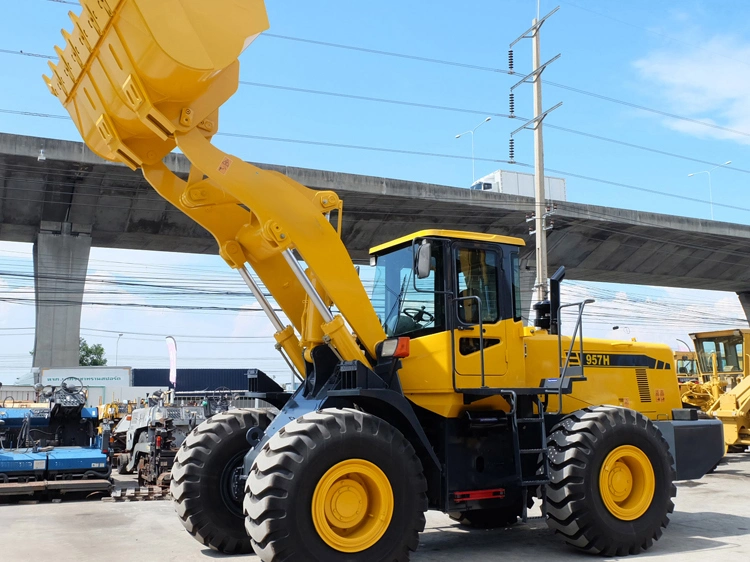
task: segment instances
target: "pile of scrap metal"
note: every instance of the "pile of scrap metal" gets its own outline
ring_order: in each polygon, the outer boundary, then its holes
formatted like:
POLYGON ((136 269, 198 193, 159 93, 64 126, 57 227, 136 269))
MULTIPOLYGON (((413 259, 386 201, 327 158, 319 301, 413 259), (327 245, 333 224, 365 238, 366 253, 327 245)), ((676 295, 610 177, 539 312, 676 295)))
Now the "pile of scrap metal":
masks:
POLYGON ((111 487, 111 466, 108 459, 109 436, 107 431, 98 434, 99 418, 97 408, 86 408, 86 392, 80 380, 71 376, 63 380, 58 388, 40 387, 40 395, 50 401, 27 404, 22 407, 0 407, 0 496, 36 495, 41 496, 75 492, 109 491, 111 487))
POLYGON ((148 407, 135 409, 130 415, 123 418, 113 429, 113 443, 124 443, 124 450, 111 452, 112 462, 120 474, 131 474, 137 471, 139 485, 156 485, 168 487, 173 463, 176 452, 190 431, 214 413, 209 406, 178 406, 170 403, 170 394, 157 391, 148 398, 148 407))

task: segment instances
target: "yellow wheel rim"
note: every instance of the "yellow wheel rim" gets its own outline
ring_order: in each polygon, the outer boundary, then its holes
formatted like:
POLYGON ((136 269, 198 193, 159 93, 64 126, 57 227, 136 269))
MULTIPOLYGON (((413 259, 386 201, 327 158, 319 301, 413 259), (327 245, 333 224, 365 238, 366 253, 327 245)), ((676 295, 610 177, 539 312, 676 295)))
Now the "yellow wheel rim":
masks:
POLYGON ((312 501, 312 518, 317 533, 326 544, 337 551, 349 553, 361 552, 377 543, 388 529, 393 515, 394 501, 391 485, 383 471, 371 462, 359 459, 350 459, 337 464, 327 471, 316 486, 312 501))
POLYGON ((644 452, 635 446, 623 445, 611 451, 604 461, 600 473, 599 486, 602 499, 605 506, 614 517, 626 521, 632 521, 642 516, 648 509, 652 502, 655 491, 655 478, 653 468, 650 461, 644 452))

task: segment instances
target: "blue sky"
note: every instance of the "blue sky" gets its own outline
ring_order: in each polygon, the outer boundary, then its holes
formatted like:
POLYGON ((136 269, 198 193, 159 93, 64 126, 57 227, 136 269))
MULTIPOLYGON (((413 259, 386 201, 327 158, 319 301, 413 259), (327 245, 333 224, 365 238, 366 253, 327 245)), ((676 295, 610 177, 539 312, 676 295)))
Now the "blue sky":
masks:
MULTIPOLYGON (((242 81, 475 110, 477 114, 407 107, 244 85, 221 111, 221 131, 272 137, 470 156, 470 140, 454 136, 478 124, 486 113, 508 113, 507 90, 517 79, 502 73, 450 66, 262 36, 242 56, 242 81)), ((578 0, 561 2, 541 1, 542 14, 560 4, 561 8, 543 27, 542 60, 563 54, 544 74, 545 79, 571 87, 750 133, 749 6, 744 2, 578 0)), ((273 34, 502 69, 507 68, 507 45, 529 26, 538 6, 535 0, 452 2, 305 2, 267 2, 273 34)), ((548 128, 544 131, 547 168, 670 193, 672 198, 570 177, 566 178, 569 200, 702 218, 710 217, 709 203, 682 199, 708 200, 707 176, 686 177, 708 166, 548 128)), ((544 107, 564 102, 548 119, 549 124, 716 163, 732 160, 732 168, 750 169, 746 154, 750 137, 674 119, 548 85, 544 91, 544 107)), ((216 137, 215 144, 247 160, 464 186, 471 184, 471 161, 266 141, 216 137)), ((84 313, 84 327, 139 332, 209 333, 219 335, 264 329, 254 314, 150 313, 145 323, 142 312, 92 308, 84 313)), ((62 41, 58 29, 70 26, 65 13, 76 7, 46 0, 3 1, 0 49, 48 54, 62 41)), ((5 86, 0 91, 0 109, 56 114, 65 112, 40 79, 47 66, 43 59, 0 53, 5 86)), ((196 271, 210 271, 223 276, 232 275, 217 258, 93 250, 91 270, 107 272, 107 260, 165 268, 188 278, 196 271)), ((748 173, 720 168, 712 174, 715 220, 748 224, 750 212, 717 204, 745 207, 748 173)), ((0 113, 0 132, 80 140, 71 122, 0 113)), ((520 122, 496 117, 476 133, 476 157, 506 159, 508 135, 520 122)), ((617 287, 613 290, 635 292, 657 299, 693 299, 708 306, 722 301, 731 317, 740 314, 734 295, 663 291, 659 289, 617 287)), ((121 338, 120 353, 139 366, 156 366, 167 355, 163 340, 140 341, 121 338)), ((195 357, 230 356, 227 367, 272 354, 236 343, 219 348, 196 343, 184 353, 195 357)), ((33 307, 4 304, 0 328, 33 327, 33 307)), ((20 360, 19 349, 30 349, 28 336, 0 337, 0 380, 10 377, 1 360, 12 355, 13 366, 20 360)), ((29 265, 30 246, 0 245, 1 258, 29 265)), ((516 138, 516 160, 533 163, 532 136, 527 132, 516 138)), ((530 70, 531 44, 525 40, 515 47, 516 71, 530 70)), ((516 113, 531 114, 531 89, 526 85, 516 91, 516 113)), ((477 161, 477 177, 501 166, 477 161)), ((109 350, 115 343, 110 336, 101 340, 109 350)), ((638 339, 656 339, 644 330, 638 339)), ((125 279, 127 270, 114 274, 125 279)))

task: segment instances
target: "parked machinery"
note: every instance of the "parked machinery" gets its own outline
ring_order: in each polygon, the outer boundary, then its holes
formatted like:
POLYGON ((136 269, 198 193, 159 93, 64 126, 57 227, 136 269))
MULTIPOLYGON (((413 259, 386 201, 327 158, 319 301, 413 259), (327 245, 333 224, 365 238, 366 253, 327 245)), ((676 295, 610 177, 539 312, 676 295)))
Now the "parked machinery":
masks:
POLYGON ((695 411, 682 409, 671 350, 663 345, 581 338, 584 303, 576 303, 575 339, 560 336, 560 272, 550 280, 551 301, 537 303, 535 329, 521 323, 520 239, 484 233, 423 230, 381 245, 370 251, 376 270, 373 294, 369 298, 342 241, 342 202, 333 191, 314 191, 278 173, 265 171, 219 150, 209 142, 218 129, 218 109, 237 89, 239 73, 238 55, 268 24, 263 0, 196 0, 172 0, 169 5, 141 0, 82 0, 85 17, 74 17, 74 28, 47 83, 69 112, 89 147, 102 157, 142 169, 147 180, 163 196, 214 235, 222 258, 240 273, 276 329, 277 348, 305 380, 292 396, 259 371, 251 381, 252 396, 276 405, 280 411, 232 410, 213 416, 191 432, 177 452, 171 488, 182 523, 199 542, 226 553, 255 551, 264 562, 406 560, 417 545, 428 508, 446 511, 465 524, 491 526, 508 524, 522 516, 535 495, 543 501, 548 523, 571 545, 613 557, 649 548, 669 522, 675 479, 702 477, 723 455, 720 422, 695 419, 695 411), (177 146, 193 165, 187 181, 173 174, 161 160, 177 146), (248 263, 277 303, 273 307, 247 268, 248 263), (285 325, 274 309, 280 307, 291 324, 285 325))
POLYGON ((120 474, 129 474, 137 471, 140 484, 169 485, 169 476, 177 449, 182 443, 190 431, 206 419, 206 409, 202 406, 177 406, 165 401, 166 393, 158 391, 148 398, 148 407, 135 409, 130 415, 130 419, 116 427, 114 433, 116 441, 125 440, 125 450, 117 456, 117 469, 120 474))
POLYGON ((728 452, 743 452, 750 444, 750 377, 748 377, 748 360, 750 351, 750 328, 691 334, 696 350, 699 370, 703 379, 702 388, 705 393, 709 393, 712 399, 705 409, 709 415, 722 421, 724 428, 724 438, 728 452))
POLYGON ((129 422, 131 413, 136 406, 135 402, 127 401, 118 402, 114 401, 110 403, 99 405, 98 409, 100 421, 99 430, 100 436, 106 429, 109 434, 109 449, 110 465, 117 466, 117 459, 121 453, 125 451, 125 434, 126 428, 123 432, 117 433, 113 430, 122 422, 122 427, 126 427, 129 422))
POLYGON ((109 437, 108 431, 98 434, 99 419, 97 409, 85 407, 86 393, 80 380, 71 376, 63 380, 58 388, 45 387, 43 394, 50 402, 46 404, 37 404, 32 408, 0 408, 0 495, 11 495, 73 492, 78 491, 105 491, 109 489, 111 468, 107 458, 109 437))
POLYGON ((743 452, 750 443, 750 395, 748 389, 747 376, 748 372, 747 351, 750 344, 750 329, 735 329, 702 332, 690 334, 695 346, 696 352, 674 352, 678 368, 677 373, 680 384, 681 399, 685 406, 699 409, 708 416, 720 419, 724 425, 724 436, 727 452, 743 452), (690 365, 695 365, 695 372, 681 372, 680 365, 687 371, 690 365))

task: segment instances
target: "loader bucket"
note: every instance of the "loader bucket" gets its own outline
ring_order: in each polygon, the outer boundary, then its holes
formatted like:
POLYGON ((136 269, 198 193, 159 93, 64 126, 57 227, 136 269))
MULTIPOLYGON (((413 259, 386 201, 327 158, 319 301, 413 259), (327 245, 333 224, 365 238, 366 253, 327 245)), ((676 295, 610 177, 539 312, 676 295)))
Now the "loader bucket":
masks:
POLYGON ((239 77, 238 57, 257 35, 269 27, 264 0, 80 0, 82 7, 80 14, 69 13, 73 26, 72 32, 62 31, 66 47, 55 47, 59 60, 57 64, 49 63, 52 73, 44 79, 51 92, 58 97, 73 119, 82 137, 93 152, 106 159, 121 162, 133 169, 158 162, 175 147, 174 132, 187 132, 196 127, 208 138, 216 133, 218 125, 218 109, 237 89, 239 77))

